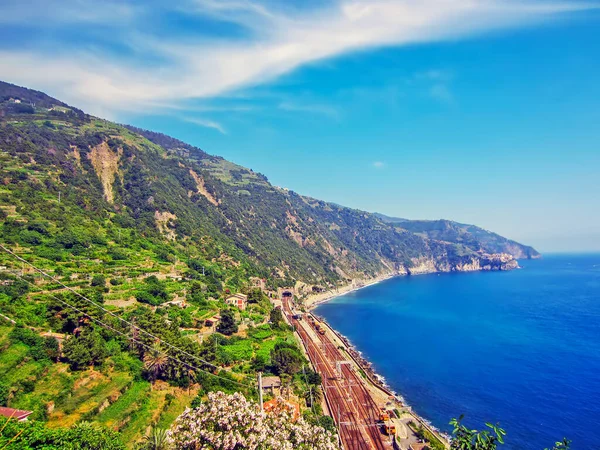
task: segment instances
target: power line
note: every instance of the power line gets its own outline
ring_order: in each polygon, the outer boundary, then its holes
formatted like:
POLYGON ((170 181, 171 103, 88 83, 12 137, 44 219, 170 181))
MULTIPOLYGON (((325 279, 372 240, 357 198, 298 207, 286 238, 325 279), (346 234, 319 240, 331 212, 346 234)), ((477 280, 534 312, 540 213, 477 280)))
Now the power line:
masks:
MULTIPOLYGON (((67 306, 80 313, 84 316, 106 328, 152 351, 156 351, 156 349, 143 342, 142 342, 127 334, 105 323, 99 319, 72 305, 60 298, 52 294, 46 294, 61 302, 67 306)), ((215 374, 204 369, 199 368, 187 362, 185 362, 159 349, 159 353, 160 353, 184 366, 190 367, 194 369, 208 374, 214 377, 224 380, 246 387, 253 387, 253 386, 238 382, 215 374)), ((40 291, 38 287, 33 283, 20 276, 15 274, 16 277, 33 286, 40 291)))
POLYGON ((166 345, 167 346, 201 362, 202 363, 212 367, 217 368, 217 366, 205 360, 178 348, 147 331, 126 320, 85 296, 63 283, 62 282, 13 252, 2 244, 0 244, 0 248, 13 256, 23 263, 29 266, 46 277, 50 279, 61 286, 65 289, 71 292, 115 318, 144 333, 148 336, 166 345))
MULTIPOLYGON (((218 368, 217 366, 204 360, 177 347, 130 322, 122 318, 93 301, 84 296, 45 272, 5 247, 4 245, 0 244, 0 248, 37 271, 71 292, 82 298, 89 303, 95 306, 118 320, 127 324, 134 329, 140 331, 171 348, 181 353, 197 360, 211 367, 218 368)), ((152 347, 116 329, 96 318, 52 294, 47 294, 85 316, 107 328, 149 349, 154 350, 152 347)), ((164 352, 160 352, 166 356, 182 364, 221 379, 246 387, 253 387, 250 385, 242 383, 217 375, 188 363, 186 363, 164 352)), ((36 285, 18 274, 13 275, 38 289, 36 285)))

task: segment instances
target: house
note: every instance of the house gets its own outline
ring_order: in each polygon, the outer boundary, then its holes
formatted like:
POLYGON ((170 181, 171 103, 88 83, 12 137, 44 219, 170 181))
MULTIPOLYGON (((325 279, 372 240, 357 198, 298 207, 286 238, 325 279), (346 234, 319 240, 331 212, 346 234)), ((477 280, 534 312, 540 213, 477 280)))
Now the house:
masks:
POLYGON ((250 280, 251 285, 252 283, 252 287, 260 289, 264 292, 266 289, 266 280, 259 277, 251 277, 250 280))
POLYGON ((32 411, 19 410, 7 407, 0 407, 0 416, 11 418, 15 419, 20 422, 27 421, 28 416, 32 414, 32 411))
POLYGON ((178 298, 171 301, 165 303, 166 305, 170 305, 179 307, 183 309, 187 308, 187 304, 184 298, 178 298))
POLYGON ((267 391, 274 395, 278 395, 280 393, 281 383, 281 379, 276 376, 267 376, 262 378, 262 386, 264 391, 267 391))
POLYGON ((233 295, 226 299, 226 303, 229 305, 232 305, 236 307, 241 310, 245 310, 246 309, 247 301, 247 295, 239 293, 233 295))
POLYGON ((220 319, 220 316, 217 315, 205 320, 204 325, 207 327, 211 328, 217 324, 220 319))

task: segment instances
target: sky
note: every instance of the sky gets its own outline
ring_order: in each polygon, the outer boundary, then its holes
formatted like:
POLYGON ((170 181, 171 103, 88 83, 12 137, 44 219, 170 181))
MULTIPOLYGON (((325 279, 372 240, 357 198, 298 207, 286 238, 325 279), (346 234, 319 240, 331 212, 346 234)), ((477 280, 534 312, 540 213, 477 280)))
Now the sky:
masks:
POLYGON ((413 219, 448 219, 474 224, 547 251, 600 251, 600 2, 568 0, 180 0, 169 1, 3 0, 0 9, 0 79, 42 91, 100 117, 166 133, 266 175, 272 183, 313 197, 364 210, 413 219))

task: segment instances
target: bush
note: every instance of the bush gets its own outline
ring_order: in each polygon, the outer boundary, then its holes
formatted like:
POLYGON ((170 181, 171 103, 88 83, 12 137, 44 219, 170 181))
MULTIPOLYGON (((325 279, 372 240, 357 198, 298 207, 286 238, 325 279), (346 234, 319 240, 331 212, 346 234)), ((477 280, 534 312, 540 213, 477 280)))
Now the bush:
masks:
POLYGON ((217 331, 225 335, 231 335, 238 331, 238 326, 235 322, 234 313, 230 310, 220 310, 221 319, 217 327, 217 331))
POLYGON ((107 355, 106 343, 99 333, 94 330, 85 330, 77 337, 71 337, 64 342, 63 349, 64 356, 67 358, 73 370, 78 370, 83 369, 91 365, 101 365, 107 355))
POLYGON ((0 448, 27 449, 42 448, 46 450, 92 450, 96 449, 109 450, 125 450, 125 446, 121 442, 117 433, 85 422, 80 423, 70 428, 61 428, 49 429, 42 422, 32 421, 19 422, 14 420, 9 420, 2 424, 2 432, 0 436, 0 448))
POLYGON ((94 275, 91 281, 91 286, 95 287, 99 286, 103 287, 106 285, 106 281, 105 277, 101 274, 97 274, 95 275, 94 275))

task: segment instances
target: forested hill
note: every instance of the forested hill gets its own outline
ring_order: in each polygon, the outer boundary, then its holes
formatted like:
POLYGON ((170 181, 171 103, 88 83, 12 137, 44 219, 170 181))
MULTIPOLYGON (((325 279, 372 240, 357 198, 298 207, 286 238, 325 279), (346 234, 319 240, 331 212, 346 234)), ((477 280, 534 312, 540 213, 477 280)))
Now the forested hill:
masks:
POLYGON ((450 270, 508 269, 516 266, 509 255, 492 255, 501 252, 517 257, 537 256, 535 250, 510 241, 510 245, 493 245, 489 235, 470 225, 451 233, 441 232, 423 226, 423 222, 390 223, 379 216, 306 197, 270 184, 266 177, 165 135, 117 124, 91 116, 39 92, 0 82, 0 214, 3 222, 0 240, 27 249, 34 258, 66 262, 74 254, 107 263, 140 254, 142 250, 192 273, 202 265, 209 272, 204 280, 216 292, 225 287, 240 288, 251 275, 266 278, 274 285, 291 285, 296 281, 325 285, 392 272, 450 270))
POLYGON ((532 247, 524 245, 473 225, 463 224, 448 220, 411 220, 389 217, 379 214, 376 215, 384 221, 396 224, 406 230, 427 238, 460 244, 476 251, 480 250, 489 253, 507 253, 519 259, 527 259, 538 258, 542 256, 532 247))

